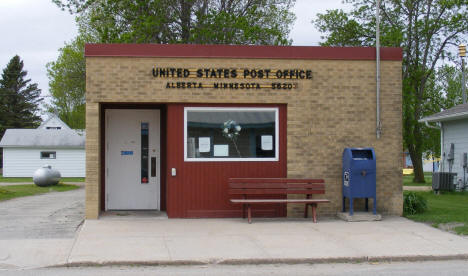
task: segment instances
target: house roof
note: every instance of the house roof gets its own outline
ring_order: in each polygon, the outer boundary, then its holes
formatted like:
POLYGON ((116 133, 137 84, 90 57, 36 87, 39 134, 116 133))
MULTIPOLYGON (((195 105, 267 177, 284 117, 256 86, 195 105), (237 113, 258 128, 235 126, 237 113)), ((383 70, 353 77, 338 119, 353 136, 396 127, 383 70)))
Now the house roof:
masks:
POLYGON ((0 142, 0 147, 26 147, 24 148, 40 147, 73 148, 84 148, 85 144, 85 136, 79 134, 73 130, 64 129, 60 130, 32 129, 7 129, 3 137, 0 142))
POLYGON ((62 129, 66 129, 71 130, 71 128, 65 123, 56 115, 55 114, 51 114, 49 118, 42 123, 38 128, 39 129, 45 129, 50 126, 55 127, 62 127, 62 129))
POLYGON ((423 118, 418 121, 420 122, 438 122, 454 120, 463 119, 468 118, 468 103, 464 104, 461 104, 451 108, 443 111, 423 118))

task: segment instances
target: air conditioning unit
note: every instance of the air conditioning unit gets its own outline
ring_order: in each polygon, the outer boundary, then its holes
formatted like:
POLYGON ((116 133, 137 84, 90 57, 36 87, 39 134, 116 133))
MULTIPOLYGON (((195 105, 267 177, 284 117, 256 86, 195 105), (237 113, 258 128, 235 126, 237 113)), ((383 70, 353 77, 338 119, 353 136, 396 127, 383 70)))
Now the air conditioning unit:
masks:
POLYGON ((452 191, 455 189, 454 180, 457 174, 458 173, 442 172, 433 172, 432 183, 432 187, 433 191, 452 191))

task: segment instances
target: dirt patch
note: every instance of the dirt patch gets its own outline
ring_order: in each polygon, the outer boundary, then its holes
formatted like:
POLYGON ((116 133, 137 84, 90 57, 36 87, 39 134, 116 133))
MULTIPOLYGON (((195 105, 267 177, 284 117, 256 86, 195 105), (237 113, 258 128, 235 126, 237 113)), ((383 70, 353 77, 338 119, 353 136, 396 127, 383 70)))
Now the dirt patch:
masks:
POLYGON ((408 191, 428 191, 432 190, 432 187, 430 186, 403 186, 403 190, 408 191))

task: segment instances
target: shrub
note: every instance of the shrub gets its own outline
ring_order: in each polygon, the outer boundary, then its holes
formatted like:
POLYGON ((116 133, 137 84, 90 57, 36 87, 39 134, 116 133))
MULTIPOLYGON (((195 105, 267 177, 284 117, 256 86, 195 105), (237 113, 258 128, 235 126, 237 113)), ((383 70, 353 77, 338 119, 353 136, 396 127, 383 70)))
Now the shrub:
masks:
POLYGON ((404 194, 404 200, 403 211, 404 215, 413 215, 415 214, 424 212, 427 208, 427 201, 424 197, 417 193, 413 192, 408 192, 404 194))

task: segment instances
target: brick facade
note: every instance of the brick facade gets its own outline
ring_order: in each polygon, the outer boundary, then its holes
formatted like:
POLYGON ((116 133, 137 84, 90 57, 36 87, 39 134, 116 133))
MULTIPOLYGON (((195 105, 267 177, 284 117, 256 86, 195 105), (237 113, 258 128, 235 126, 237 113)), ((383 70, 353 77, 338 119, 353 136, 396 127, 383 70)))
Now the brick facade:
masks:
MULTIPOLYGON (((402 166, 401 162, 402 148, 402 95, 401 60, 385 60, 381 62, 381 110, 382 132, 381 139, 376 140, 376 99, 375 60, 260 59, 211 58, 139 57, 110 57, 88 56, 86 60, 86 208, 86 219, 98 218, 100 206, 100 103, 259 103, 287 104, 287 167, 288 177, 299 178, 324 178, 326 182, 326 198, 331 199, 331 204, 322 204, 319 209, 320 214, 333 214, 341 209, 341 155, 344 147, 374 147, 377 155, 377 188, 378 212, 385 214, 401 215, 403 203, 402 198, 402 166), (179 80, 154 78, 151 71, 154 65, 161 67, 192 68, 237 68, 310 69, 313 73, 313 80, 291 80, 299 85, 297 89, 283 91, 267 89, 258 90, 206 89, 165 89, 166 82, 179 80)), ((303 205, 296 206, 288 205, 288 216, 301 216, 303 211, 303 205)), ((262 83, 276 82, 270 79, 255 81, 262 83)), ((214 82, 210 79, 203 79, 204 82, 214 82)), ((219 80, 226 83, 230 80, 219 80)), ((239 79, 235 82, 245 82, 239 79)))

